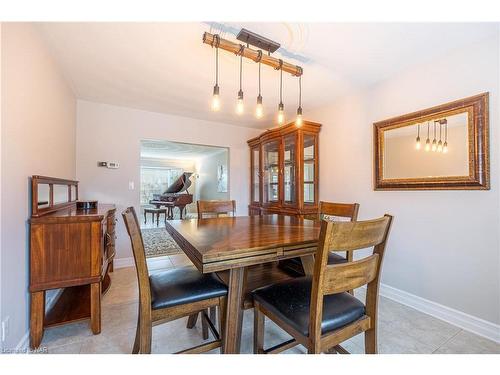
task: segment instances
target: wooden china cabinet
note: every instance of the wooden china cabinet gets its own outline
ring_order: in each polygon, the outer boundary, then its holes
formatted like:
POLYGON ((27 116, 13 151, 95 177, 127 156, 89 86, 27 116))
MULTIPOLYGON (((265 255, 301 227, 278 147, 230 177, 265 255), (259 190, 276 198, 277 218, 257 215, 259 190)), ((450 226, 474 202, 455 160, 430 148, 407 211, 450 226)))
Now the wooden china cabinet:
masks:
POLYGON ((319 132, 322 125, 305 120, 300 128, 296 126, 294 122, 281 127, 268 130, 259 136, 248 140, 250 151, 250 167, 251 171, 249 215, 257 215, 277 213, 286 215, 301 216, 318 213, 319 181, 319 132))

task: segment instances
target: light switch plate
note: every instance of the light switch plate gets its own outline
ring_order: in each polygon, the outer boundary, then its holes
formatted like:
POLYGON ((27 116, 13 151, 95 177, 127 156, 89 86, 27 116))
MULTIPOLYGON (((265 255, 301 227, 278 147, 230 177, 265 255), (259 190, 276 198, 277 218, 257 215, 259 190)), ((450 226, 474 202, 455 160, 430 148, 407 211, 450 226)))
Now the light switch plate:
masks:
POLYGON ((134 190, 135 188, 135 186, 134 181, 129 181, 129 190, 134 190))

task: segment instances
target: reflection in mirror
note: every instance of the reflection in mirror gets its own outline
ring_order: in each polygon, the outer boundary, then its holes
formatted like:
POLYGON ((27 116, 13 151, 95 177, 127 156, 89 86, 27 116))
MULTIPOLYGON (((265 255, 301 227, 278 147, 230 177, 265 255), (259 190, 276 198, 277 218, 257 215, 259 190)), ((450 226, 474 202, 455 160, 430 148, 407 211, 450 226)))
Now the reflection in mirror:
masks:
POLYGON ((77 198, 76 189, 76 185, 70 185, 71 191, 71 201, 75 201, 77 198))
POLYGON ((68 192, 68 185, 60 185, 54 184, 53 187, 54 201, 54 205, 56 204, 65 203, 69 201, 68 192))
POLYGON ((48 184, 38 184, 37 187, 38 191, 37 193, 38 199, 38 203, 37 201, 38 208, 42 208, 50 206, 49 205, 49 201, 50 189, 48 184))
POLYGON ((383 136, 384 148, 383 163, 383 179, 391 179, 422 178, 434 177, 469 176, 469 149, 468 145, 469 133, 469 111, 446 116, 433 118, 419 123, 411 123, 403 126, 385 130, 383 136))

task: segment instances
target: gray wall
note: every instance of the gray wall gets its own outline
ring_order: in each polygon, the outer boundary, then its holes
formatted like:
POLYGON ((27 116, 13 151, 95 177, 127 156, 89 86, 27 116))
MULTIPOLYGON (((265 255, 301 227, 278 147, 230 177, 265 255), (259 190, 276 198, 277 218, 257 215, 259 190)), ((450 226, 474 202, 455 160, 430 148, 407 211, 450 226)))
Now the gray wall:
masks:
POLYGON ((27 332, 28 328, 29 298, 28 287, 29 274, 28 247, 29 229, 27 221, 30 215, 29 176, 37 174, 71 179, 75 178, 75 150, 76 102, 72 92, 67 85, 32 24, 16 23, 2 23, 1 99, 2 103, 1 154, 1 176, 2 180, 1 203, 2 210, 1 229, 1 319, 10 318, 10 333, 3 347, 14 349, 27 332))

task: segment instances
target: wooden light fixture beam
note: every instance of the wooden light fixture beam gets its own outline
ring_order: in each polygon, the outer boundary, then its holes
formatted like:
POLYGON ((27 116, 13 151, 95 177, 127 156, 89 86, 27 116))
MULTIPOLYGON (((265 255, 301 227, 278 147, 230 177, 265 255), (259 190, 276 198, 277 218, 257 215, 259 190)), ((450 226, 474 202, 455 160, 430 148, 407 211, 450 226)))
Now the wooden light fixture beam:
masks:
MULTIPOLYGON (((233 53, 239 56, 241 49, 243 56, 259 63, 259 58, 261 55, 261 63, 272 67, 277 70, 280 69, 280 61, 282 61, 282 70, 298 77, 303 74, 303 69, 299 66, 291 64, 266 54, 257 50, 247 47, 246 46, 242 49, 240 44, 232 42, 223 38, 219 38, 219 43, 218 47, 225 50, 233 53)), ((203 43, 210 45, 215 47, 215 39, 213 34, 206 32, 203 35, 203 43)))

